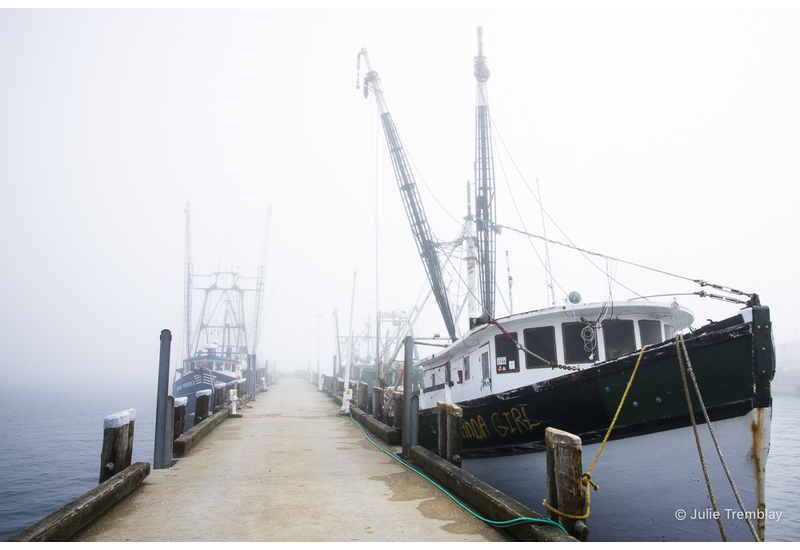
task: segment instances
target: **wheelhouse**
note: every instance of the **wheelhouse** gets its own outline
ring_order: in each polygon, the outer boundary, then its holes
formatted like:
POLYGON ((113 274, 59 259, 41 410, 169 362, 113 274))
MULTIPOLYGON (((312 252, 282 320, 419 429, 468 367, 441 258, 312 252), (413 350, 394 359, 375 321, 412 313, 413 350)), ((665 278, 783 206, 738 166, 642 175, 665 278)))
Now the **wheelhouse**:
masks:
POLYGON ((656 344, 674 337, 675 333, 690 326, 694 315, 676 304, 657 304, 649 302, 626 302, 606 304, 588 304, 545 309, 510 316, 497 321, 501 328, 493 324, 477 327, 441 352, 421 360, 417 365, 422 367, 423 386, 420 404, 422 409, 435 407, 438 401, 458 402, 498 393, 547 380, 640 350, 645 345, 656 344))

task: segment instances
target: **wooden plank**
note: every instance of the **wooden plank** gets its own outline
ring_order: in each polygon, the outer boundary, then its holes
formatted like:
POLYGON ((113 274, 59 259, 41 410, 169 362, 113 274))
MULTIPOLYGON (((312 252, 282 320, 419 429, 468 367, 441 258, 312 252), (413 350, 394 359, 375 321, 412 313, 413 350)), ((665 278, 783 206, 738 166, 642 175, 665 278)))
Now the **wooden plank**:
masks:
POLYGON ((38 522, 10 538, 7 542, 66 542, 81 529, 98 517, 141 484, 150 472, 150 463, 140 462, 134 464, 38 522))

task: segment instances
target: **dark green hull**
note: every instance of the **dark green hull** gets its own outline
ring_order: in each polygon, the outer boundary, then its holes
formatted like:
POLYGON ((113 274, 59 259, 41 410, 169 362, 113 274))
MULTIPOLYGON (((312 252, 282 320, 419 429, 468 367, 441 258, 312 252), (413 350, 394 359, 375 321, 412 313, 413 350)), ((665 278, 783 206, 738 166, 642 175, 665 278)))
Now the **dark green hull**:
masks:
MULTIPOLYGON (((462 453, 464 457, 539 451, 544 449, 545 428, 553 427, 581 436, 584 446, 601 440, 611 424, 639 357, 637 352, 589 368, 526 387, 459 403, 463 410, 462 433, 462 453)), ((751 322, 740 315, 709 325, 686 336, 685 340, 691 362, 706 407, 712 421, 741 417, 753 409, 771 406, 770 381, 774 375, 775 363, 768 307, 754 306, 751 322)), ((646 349, 611 436, 612 441, 691 425, 675 342, 669 341, 646 349)), ((432 450, 437 451, 437 420, 435 410, 419 411, 419 443, 432 450)), ((698 422, 704 421, 692 389, 694 411, 698 422)))

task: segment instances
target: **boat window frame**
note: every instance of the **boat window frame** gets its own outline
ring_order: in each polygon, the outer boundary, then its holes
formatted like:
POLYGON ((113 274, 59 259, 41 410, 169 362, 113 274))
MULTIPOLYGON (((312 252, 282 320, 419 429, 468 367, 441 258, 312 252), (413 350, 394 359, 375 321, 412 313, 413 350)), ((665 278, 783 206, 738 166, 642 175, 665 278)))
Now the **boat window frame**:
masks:
MULTIPOLYGON (((569 364, 592 363, 598 360, 598 353, 597 338, 595 333, 595 341, 594 350, 595 358, 594 360, 589 356, 593 353, 585 349, 585 342, 581 335, 582 331, 587 327, 591 327, 596 333, 596 329, 591 324, 579 321, 567 322, 561 324, 562 336, 562 346, 564 354, 564 363, 569 364), (572 339, 573 335, 566 332, 570 329, 574 327, 581 327, 577 334, 581 341, 580 349, 585 353, 585 360, 576 360, 573 356, 574 354, 569 352, 568 342, 572 348, 572 342, 568 341, 572 339)), ((583 354, 580 359, 583 359, 583 354)))
MULTIPOLYGON (((528 336, 536 332, 542 332, 549 329, 552 340, 552 363, 557 363, 557 347, 555 326, 551 325, 536 327, 530 327, 523 330, 523 341, 526 349, 546 359, 546 357, 540 348, 534 349, 536 346, 529 345, 528 336)), ((551 364, 545 363, 538 365, 531 365, 530 362, 538 362, 541 360, 528 353, 524 353, 525 357, 525 363, 526 369, 532 369, 549 368, 551 364)))
POLYGON ((663 334, 660 321, 656 319, 639 319, 637 325, 638 325, 640 341, 640 347, 643 347, 645 345, 652 345, 660 343, 664 341, 663 334), (643 326, 645 326, 648 325, 652 327, 656 325, 658 326, 658 337, 657 341, 650 341, 650 338, 646 339, 644 329, 643 331, 643 326))
POLYGON ((494 336, 495 356, 495 373, 502 374, 516 373, 520 372, 519 355, 519 349, 517 345, 517 332, 511 332, 507 334, 503 333, 494 336), (500 360, 503 359, 505 368, 501 368, 500 360), (513 357, 513 361, 509 360, 513 357), (513 364, 513 367, 508 366, 513 364), (513 353, 508 353, 512 351, 513 349, 513 353))
POLYGON ((422 393, 424 394, 440 390, 445 388, 445 383, 436 384, 436 380, 437 376, 436 370, 443 367, 445 365, 441 365, 437 366, 433 366, 423 371, 423 383, 425 380, 425 375, 430 373, 432 377, 431 386, 424 385, 422 389, 422 393))
POLYGON ((638 349, 636 341, 636 327, 633 319, 607 319, 602 322, 603 337, 605 356, 606 360, 615 359, 633 352, 638 349), (631 342, 621 342, 620 336, 631 339, 632 345, 629 350, 619 344, 631 344, 631 342), (626 334, 618 333, 618 327, 627 326, 626 334), (609 348, 612 344, 618 346, 614 348, 609 348))
POLYGON ((491 356, 489 342, 480 347, 478 351, 481 363, 482 377, 483 380, 491 380, 491 373, 490 360, 491 356))

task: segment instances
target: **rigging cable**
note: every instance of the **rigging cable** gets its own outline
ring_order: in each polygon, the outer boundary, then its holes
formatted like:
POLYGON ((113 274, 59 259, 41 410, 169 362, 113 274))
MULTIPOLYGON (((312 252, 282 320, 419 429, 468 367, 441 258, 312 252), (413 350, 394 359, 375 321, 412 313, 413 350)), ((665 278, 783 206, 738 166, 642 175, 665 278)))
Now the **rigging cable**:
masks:
MULTIPOLYGON (((557 368, 565 370, 569 370, 578 371, 583 369, 579 366, 572 366, 562 365, 544 358, 529 350, 517 340, 516 340, 498 323, 496 319, 491 316, 478 299, 478 303, 485 315, 489 317, 491 323, 498 327, 509 339, 515 346, 516 348, 541 361, 546 365, 552 368, 557 368)), ((446 257, 447 263, 449 263, 456 273, 460 281, 466 286, 468 294, 475 295, 463 279, 461 275, 452 264, 450 258, 446 257)))
MULTIPOLYGON (((738 290, 734 288, 712 283, 709 283, 702 279, 697 279, 680 275, 659 269, 650 267, 640 264, 580 248, 572 244, 567 244, 557 241, 551 239, 547 239, 550 243, 576 250, 581 253, 597 256, 643 269, 695 283, 703 287, 708 286, 731 294, 750 297, 752 298, 753 294, 738 290)), ((498 224, 493 224, 502 230, 507 230, 545 241, 544 237, 526 232, 515 228, 498 224)), ((693 294, 703 297, 708 297, 738 303, 747 303, 726 297, 713 294, 704 291, 700 291, 693 294)), ((636 294, 638 298, 647 298, 625 286, 615 280, 616 283, 636 294)))

